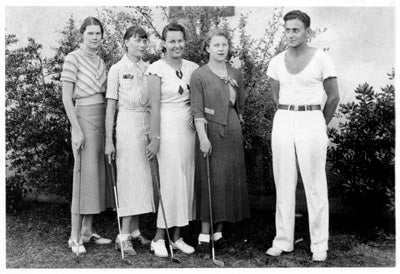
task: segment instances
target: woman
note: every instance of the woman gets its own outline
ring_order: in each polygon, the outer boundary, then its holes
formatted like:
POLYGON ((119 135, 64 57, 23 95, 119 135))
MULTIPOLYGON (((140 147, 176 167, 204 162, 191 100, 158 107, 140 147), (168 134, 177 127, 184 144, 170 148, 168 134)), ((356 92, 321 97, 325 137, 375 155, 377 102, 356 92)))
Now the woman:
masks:
MULTIPOLYGON (((180 236, 180 228, 187 225, 194 217, 193 199, 194 193, 193 185, 194 181, 194 154, 195 134, 190 126, 191 116, 189 102, 189 82, 192 73, 199 65, 181 58, 185 47, 186 34, 183 25, 172 23, 163 28, 162 38, 165 49, 165 57, 153 63, 148 69, 148 85, 151 109, 150 134, 151 141, 147 149, 148 158, 157 157, 159 165, 160 187, 166 213, 167 227, 174 227, 172 238, 172 247, 188 254, 194 253, 194 248, 186 244, 180 236)), ((157 232, 151 243, 151 248, 156 256, 163 257, 168 256, 165 244, 165 227, 161 210, 158 210, 157 223, 157 232)))
POLYGON ((102 238, 92 230, 93 216, 105 210, 107 205, 113 201, 108 199, 108 194, 106 184, 104 150, 105 91, 106 75, 104 62, 97 54, 104 32, 103 27, 99 20, 93 17, 89 17, 84 20, 80 29, 82 37, 82 44, 80 48, 70 53, 66 56, 61 76, 62 86, 62 98, 65 109, 72 128, 71 133, 72 145, 75 161, 74 168, 71 213, 71 234, 68 243, 73 253, 78 254, 87 252, 83 244, 91 240, 98 244, 109 244, 112 240, 102 238))
POLYGON ((149 240, 142 236, 139 230, 139 215, 144 213, 155 212, 155 208, 153 196, 152 181, 149 163, 146 156, 146 144, 145 135, 149 130, 149 100, 147 90, 147 79, 145 75, 148 64, 143 61, 142 57, 147 46, 147 34, 141 27, 133 26, 126 31, 123 39, 126 53, 121 60, 110 68, 107 85, 106 136, 106 145, 105 150, 109 163, 112 164, 111 160, 116 156, 117 178, 117 186, 119 205, 119 214, 122 218, 122 225, 121 232, 115 241, 116 250, 123 248, 125 255, 136 255, 131 240, 137 240, 142 244, 150 244, 149 240), (116 149, 113 143, 113 126, 117 103, 118 111, 116 127, 116 149))
POLYGON ((228 65, 226 61, 229 49, 229 41, 227 33, 219 28, 209 32, 204 43, 204 48, 209 55, 208 63, 196 70, 192 75, 190 83, 192 112, 195 120, 195 125, 198 136, 196 140, 196 167, 195 171, 196 205, 196 218, 202 222, 198 249, 205 250, 209 249, 210 234, 210 225, 207 169, 206 158, 209 156, 212 200, 213 220, 216 224, 215 232, 212 236, 217 248, 223 248, 225 240, 222 235, 223 226, 224 222, 237 222, 250 216, 248 202, 242 133, 240 123, 242 116, 244 105, 243 83, 241 73, 228 65))

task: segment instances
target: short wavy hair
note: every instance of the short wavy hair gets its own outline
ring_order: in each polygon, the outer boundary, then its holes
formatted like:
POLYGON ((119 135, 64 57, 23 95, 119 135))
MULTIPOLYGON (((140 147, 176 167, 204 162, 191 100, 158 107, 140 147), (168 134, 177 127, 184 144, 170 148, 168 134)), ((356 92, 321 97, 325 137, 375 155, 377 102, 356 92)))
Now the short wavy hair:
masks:
POLYGON ((216 28, 211 30, 206 34, 206 35, 202 43, 202 48, 206 53, 206 49, 210 44, 211 39, 216 36, 220 36, 225 37, 228 41, 229 48, 231 48, 231 40, 228 31, 225 30, 220 28, 216 28))
POLYGON ((184 40, 186 41, 186 33, 185 28, 181 25, 177 23, 171 23, 167 25, 163 28, 162 35, 162 40, 164 41, 166 40, 167 32, 170 31, 178 31, 182 32, 184 40))
POLYGON ((94 17, 87 17, 83 22, 80 28, 80 33, 83 34, 88 26, 92 25, 96 25, 100 26, 101 32, 101 38, 103 38, 104 33, 104 29, 102 24, 99 19, 98 19, 94 17))
POLYGON ((306 13, 299 10, 293 10, 287 13, 286 13, 283 19, 285 22, 289 20, 296 19, 300 20, 304 24, 305 28, 309 28, 311 23, 311 19, 310 18, 306 13))

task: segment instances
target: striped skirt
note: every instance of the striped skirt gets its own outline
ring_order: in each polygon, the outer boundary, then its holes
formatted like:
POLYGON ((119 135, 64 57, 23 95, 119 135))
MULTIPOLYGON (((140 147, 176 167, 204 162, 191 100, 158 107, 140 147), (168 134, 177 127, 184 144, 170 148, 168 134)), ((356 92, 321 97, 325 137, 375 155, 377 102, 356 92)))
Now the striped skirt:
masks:
POLYGON ((104 153, 105 116, 105 104, 95 104, 93 105, 76 106, 75 110, 77 114, 79 124, 83 132, 85 140, 84 149, 78 153, 73 146, 73 149, 75 161, 74 166, 72 199, 71 212, 75 214, 97 214, 109 207, 113 207, 114 201, 111 187, 106 180, 106 165, 104 153))
POLYGON ((117 187, 119 203, 119 210, 120 216, 129 216, 147 213, 151 212, 155 212, 155 207, 153 195, 153 189, 151 173, 149 162, 146 156, 146 142, 145 135, 149 130, 149 113, 145 112, 128 110, 120 110, 117 117, 116 134, 116 155, 117 177, 117 187))

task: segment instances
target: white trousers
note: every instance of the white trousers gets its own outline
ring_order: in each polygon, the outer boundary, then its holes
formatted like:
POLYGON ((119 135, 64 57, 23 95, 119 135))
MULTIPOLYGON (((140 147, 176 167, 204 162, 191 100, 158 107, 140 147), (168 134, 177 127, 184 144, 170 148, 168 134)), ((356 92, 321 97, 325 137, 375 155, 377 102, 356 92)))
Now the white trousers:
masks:
POLYGON ((321 111, 300 111, 278 110, 275 115, 273 123, 272 137, 273 170, 276 189, 276 235, 273 241, 273 246, 288 252, 292 251, 294 247, 295 203, 297 180, 297 171, 296 158, 299 167, 305 191, 306 196, 309 220, 309 227, 311 243, 311 253, 319 252, 328 250, 329 224, 329 210, 326 175, 325 169, 328 140, 326 128, 325 120, 321 111))

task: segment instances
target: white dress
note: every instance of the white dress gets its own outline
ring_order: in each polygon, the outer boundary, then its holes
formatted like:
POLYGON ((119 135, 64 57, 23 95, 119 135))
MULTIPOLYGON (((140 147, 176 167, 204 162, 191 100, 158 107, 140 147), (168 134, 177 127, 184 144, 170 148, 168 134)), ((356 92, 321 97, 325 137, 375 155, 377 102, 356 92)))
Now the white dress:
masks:
POLYGON ((142 214, 151 212, 155 212, 152 180, 150 166, 146 156, 146 143, 145 134, 149 132, 149 99, 147 89, 147 78, 144 74, 149 65, 142 61, 135 64, 125 55, 120 61, 111 67, 108 76, 107 90, 106 97, 112 99, 118 100, 118 113, 116 127, 116 155, 117 177, 117 186, 119 202, 119 210, 120 216, 128 216, 142 214))
MULTIPOLYGON (((157 75, 161 79, 160 132, 160 149, 157 155, 160 177, 160 187, 166 215, 167 223, 169 227, 188 225, 189 221, 194 220, 194 163, 195 141, 195 131, 190 127, 191 115, 189 96, 190 87, 189 86, 190 78, 193 71, 198 68, 197 64, 186 60, 182 60, 182 66, 181 70, 182 74, 178 76, 176 71, 163 60, 158 60, 149 67, 146 74, 157 75)), ((161 228, 165 228, 161 209, 159 208, 157 220, 157 227, 161 228)))

